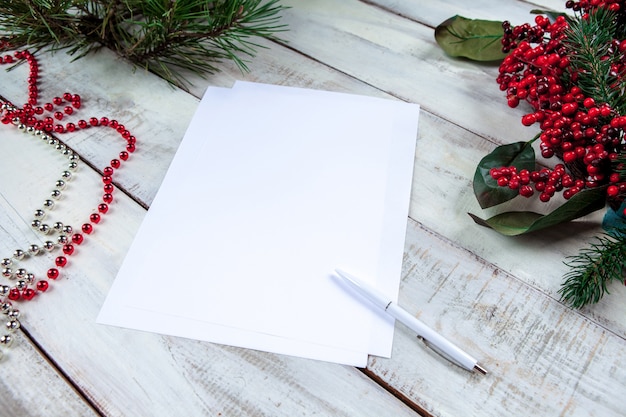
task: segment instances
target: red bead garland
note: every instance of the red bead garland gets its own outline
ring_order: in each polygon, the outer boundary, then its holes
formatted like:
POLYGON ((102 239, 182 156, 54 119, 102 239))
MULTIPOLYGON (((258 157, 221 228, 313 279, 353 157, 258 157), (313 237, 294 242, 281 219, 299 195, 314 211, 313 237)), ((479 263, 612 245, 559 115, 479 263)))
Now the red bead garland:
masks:
MULTIPOLYGON (((46 276, 47 280, 57 280, 60 275, 59 269, 68 266, 68 257, 73 256, 76 250, 75 245, 80 245, 84 242, 85 236, 94 232, 94 226, 101 222, 101 216, 109 211, 109 206, 113 201, 113 177, 115 173, 136 149, 136 139, 124 125, 115 120, 111 120, 106 117, 91 117, 86 120, 82 119, 75 122, 68 121, 64 124, 60 123, 68 117, 75 115, 82 106, 82 98, 78 95, 67 92, 54 98, 49 102, 39 105, 39 91, 38 87, 39 67, 37 60, 29 51, 17 51, 0 57, 0 64, 13 64, 21 60, 26 62, 29 67, 28 86, 28 101, 20 108, 7 101, 2 108, 0 122, 6 125, 13 124, 27 131, 37 131, 47 134, 55 133, 60 134, 98 127, 108 127, 114 130, 124 141, 124 149, 103 170, 104 192, 95 212, 89 216, 89 222, 82 225, 80 233, 71 234, 71 228, 67 228, 71 235, 71 239, 61 238, 63 255, 55 257, 54 267, 48 269, 46 276)), ((47 292, 50 282, 46 280, 40 280, 35 283, 34 288, 21 284, 21 288, 16 286, 7 291, 7 299, 12 301, 27 300, 33 299, 37 293, 47 292)), ((0 43, 0 51, 9 49, 9 45, 0 43)))

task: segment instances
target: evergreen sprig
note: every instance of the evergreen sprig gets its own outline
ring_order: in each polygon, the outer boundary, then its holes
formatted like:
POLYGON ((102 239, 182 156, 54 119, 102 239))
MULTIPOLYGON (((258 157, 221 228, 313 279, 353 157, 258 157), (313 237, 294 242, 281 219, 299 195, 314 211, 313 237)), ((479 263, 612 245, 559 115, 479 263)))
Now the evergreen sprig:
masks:
POLYGON ((617 35, 617 24, 616 13, 604 8, 599 8, 585 18, 569 19, 569 27, 566 31, 566 41, 564 42, 570 62, 569 73, 571 77, 575 78, 575 84, 580 87, 585 95, 593 98, 599 103, 607 103, 620 114, 626 113, 626 81, 612 73, 611 66, 621 59, 621 54, 614 53, 613 41, 617 35))
POLYGON ((280 23, 280 12, 285 9, 277 0, 111 0, 15 0, 0 2, 0 32, 5 35, 2 39, 14 47, 64 49, 79 58, 101 47, 108 47, 137 66, 153 71, 171 83, 187 84, 185 73, 201 75, 218 71, 217 64, 227 60, 233 60, 243 71, 247 71, 246 60, 255 55, 255 49, 260 47, 255 38, 277 39, 277 34, 287 28, 280 23))
MULTIPOLYGON (((600 7, 589 14, 587 18, 570 19, 564 44, 570 61, 569 74, 575 84, 581 88, 585 96, 592 97, 597 103, 608 103, 614 111, 620 114, 626 114, 626 81, 622 78, 623 74, 612 74, 612 67, 617 61, 622 59, 622 55, 613 51, 614 46, 613 39, 619 39, 624 29, 619 23, 614 12, 600 7)), ((570 257, 566 265, 571 269, 564 277, 564 281, 559 291, 563 301, 576 309, 599 301, 608 292, 607 285, 613 281, 623 282, 626 268, 626 224, 622 224, 608 233, 600 237, 588 247, 581 250, 578 255, 570 257)), ((615 162, 615 170, 623 177, 626 171, 621 167, 626 161, 626 156, 622 150, 615 162)))
POLYGON ((575 308, 580 308, 593 303, 597 303, 608 291, 607 284, 613 281, 624 282, 624 276, 626 253, 626 229, 618 229, 609 234, 597 238, 597 242, 584 249, 576 256, 570 258, 570 262, 565 263, 571 270, 564 276, 565 280, 559 292, 563 301, 575 308))

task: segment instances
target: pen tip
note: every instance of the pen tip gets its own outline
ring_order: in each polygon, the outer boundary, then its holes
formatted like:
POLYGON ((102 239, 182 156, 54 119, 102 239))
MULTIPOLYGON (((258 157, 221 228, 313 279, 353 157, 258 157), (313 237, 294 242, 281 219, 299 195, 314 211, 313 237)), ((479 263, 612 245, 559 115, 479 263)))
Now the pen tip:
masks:
POLYGON ((474 369, 473 367, 474 371, 475 371, 483 375, 485 375, 487 374, 487 370, 482 367, 482 366, 477 363, 476 365, 475 363, 474 369))

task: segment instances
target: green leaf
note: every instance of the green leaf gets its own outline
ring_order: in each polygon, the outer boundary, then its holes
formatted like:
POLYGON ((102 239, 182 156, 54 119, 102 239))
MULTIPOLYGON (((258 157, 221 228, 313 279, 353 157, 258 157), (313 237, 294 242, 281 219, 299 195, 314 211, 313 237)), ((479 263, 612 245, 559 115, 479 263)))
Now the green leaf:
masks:
POLYGON ((435 30, 435 38, 440 47, 450 56, 463 57, 478 61, 495 61, 504 59, 506 54, 502 52, 501 40, 503 35, 502 22, 498 21, 493 21, 469 19, 457 15, 440 24, 435 30))
POLYGON ((473 182, 473 189, 481 208, 488 208, 512 199, 518 195, 518 190, 513 190, 507 187, 500 187, 489 173, 491 168, 497 168, 505 166, 513 166, 519 170, 526 169, 530 171, 535 168, 535 154, 532 145, 533 140, 526 142, 518 142, 499 146, 480 161, 476 169, 473 182))
POLYGON ((532 212, 508 212, 499 214, 488 219, 484 220, 470 213, 470 215, 477 224, 491 228, 504 235, 511 236, 515 236, 532 232, 573 220, 604 208, 606 195, 606 186, 604 186, 583 191, 575 195, 565 203, 550 213, 545 215, 532 212))

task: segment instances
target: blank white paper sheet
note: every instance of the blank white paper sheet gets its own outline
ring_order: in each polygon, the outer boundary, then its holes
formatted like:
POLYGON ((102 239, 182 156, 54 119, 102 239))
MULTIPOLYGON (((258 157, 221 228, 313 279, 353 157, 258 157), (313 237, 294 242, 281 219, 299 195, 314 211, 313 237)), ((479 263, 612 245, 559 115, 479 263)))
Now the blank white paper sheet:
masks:
POLYGON ((368 354, 390 357, 394 321, 345 288, 331 274, 339 267, 366 280, 391 298, 397 300, 407 220, 418 124, 419 106, 403 102, 339 93, 244 82, 238 82, 230 89, 209 87, 201 101, 164 180, 134 240, 97 319, 99 323, 356 366, 366 366, 368 354))

